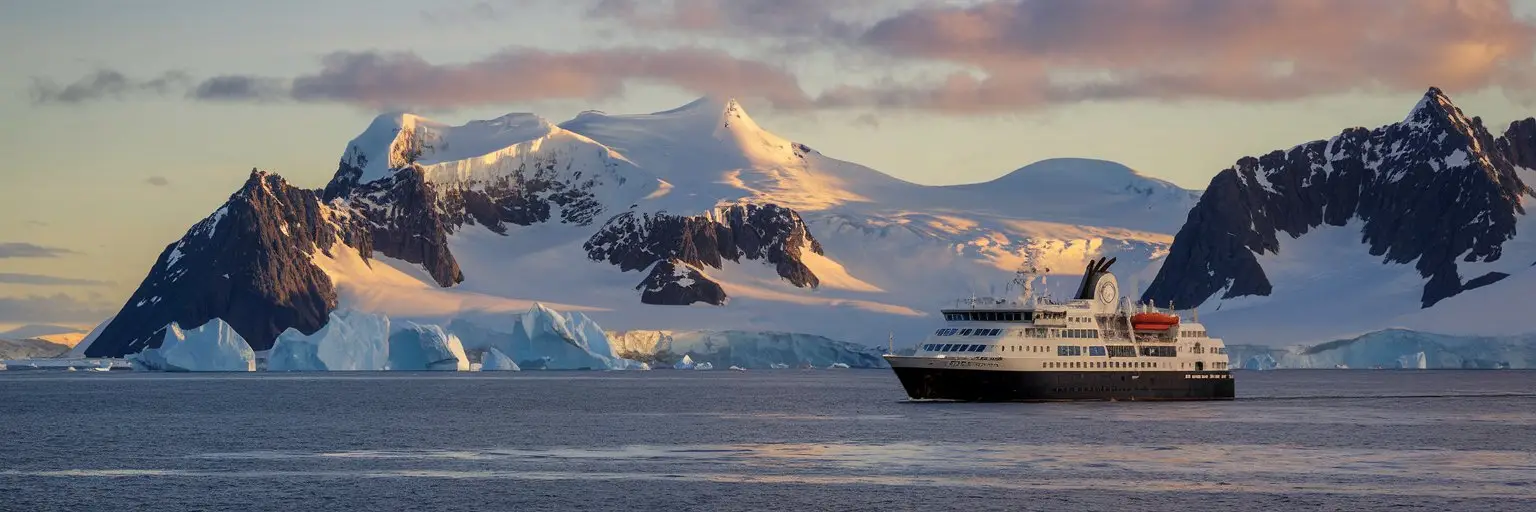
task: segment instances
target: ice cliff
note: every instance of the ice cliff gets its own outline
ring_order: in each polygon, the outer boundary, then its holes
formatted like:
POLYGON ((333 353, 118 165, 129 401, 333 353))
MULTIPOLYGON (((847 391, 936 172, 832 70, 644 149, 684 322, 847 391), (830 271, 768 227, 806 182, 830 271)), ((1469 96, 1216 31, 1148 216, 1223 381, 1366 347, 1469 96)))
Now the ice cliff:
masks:
POLYGON ((464 349, 488 351, 494 349, 513 360, 520 367, 532 369, 644 369, 647 365, 621 357, 610 343, 609 337, 595 321, 580 312, 562 313, 540 304, 536 304, 525 313, 494 318, 460 319, 450 323, 449 330, 463 340, 464 349))
POLYGON ((221 319, 214 319, 194 329, 184 329, 174 321, 166 327, 164 336, 157 347, 148 348, 127 357, 136 370, 190 372, 236 371, 247 372, 255 370, 255 354, 245 340, 221 319))
POLYGON ((1500 368, 1523 369, 1536 367, 1536 334, 1502 337, 1456 336, 1389 328, 1352 338, 1333 341, 1317 345, 1280 348, 1252 345, 1233 345, 1228 348, 1233 365, 1246 369, 1325 369, 1340 368, 1363 369, 1496 369, 1500 368))
POLYGON ((882 350, 866 346, 808 334, 780 332, 716 331, 626 331, 609 333, 609 338, 620 353, 632 358, 670 365, 685 360, 696 364, 707 363, 720 367, 767 368, 809 365, 819 368, 826 368, 839 363, 856 368, 887 368, 887 364, 881 356, 882 350))
POLYGON ((351 310, 339 310, 330 314, 326 325, 312 335, 306 335, 294 328, 289 328, 279 336, 269 356, 267 371, 350 371, 383 370, 388 368, 390 349, 389 339, 390 323, 388 317, 351 310))

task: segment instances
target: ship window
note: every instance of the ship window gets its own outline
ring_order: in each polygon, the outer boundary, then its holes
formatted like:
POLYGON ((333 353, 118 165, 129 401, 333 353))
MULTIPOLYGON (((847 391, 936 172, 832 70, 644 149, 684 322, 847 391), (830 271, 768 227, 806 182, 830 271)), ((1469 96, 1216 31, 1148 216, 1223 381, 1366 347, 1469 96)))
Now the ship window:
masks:
POLYGON ((939 329, 935 331, 935 335, 938 336, 943 336, 944 330, 945 329, 939 329))
POLYGON ((923 346, 923 350, 928 351, 933 351, 933 345, 931 344, 926 344, 924 345, 923 346))
POLYGON ((973 329, 963 329, 959 331, 959 335, 963 336, 967 336, 971 334, 972 330, 973 329))
POLYGON ((988 345, 976 345, 972 351, 973 352, 983 352, 987 350, 988 345))
POLYGON ((1105 347, 1101 346, 1089 346, 1089 356, 1105 356, 1106 352, 1105 347))

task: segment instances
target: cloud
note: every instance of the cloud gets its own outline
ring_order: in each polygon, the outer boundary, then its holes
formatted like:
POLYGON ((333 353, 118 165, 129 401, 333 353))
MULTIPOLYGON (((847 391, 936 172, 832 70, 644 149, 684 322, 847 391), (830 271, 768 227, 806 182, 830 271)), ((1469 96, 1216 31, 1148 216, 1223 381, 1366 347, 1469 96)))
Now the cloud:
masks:
POLYGON ((108 281, 68 278, 34 274, 12 273, 0 273, 0 284, 16 284, 46 286, 106 286, 114 284, 108 281))
POLYGON ((586 12, 590 19, 617 21, 631 28, 701 33, 737 37, 743 36, 810 37, 835 40, 856 35, 860 31, 857 26, 838 17, 840 11, 850 8, 868 8, 869 4, 863 0, 599 0, 586 12))
POLYGON ((445 25, 456 25, 466 23, 494 21, 499 20, 499 12, 490 4, 483 1, 468 4, 440 5, 432 10, 424 10, 420 12, 420 16, 426 23, 445 25))
MULTIPOLYGON (((1174 100, 1279 101, 1351 92, 1420 92, 1433 85, 1454 93, 1500 88, 1514 99, 1536 88, 1536 24, 1515 14, 1508 0, 999 0, 870 2, 861 0, 588 0, 585 17, 643 33, 660 31, 773 43, 735 45, 737 54, 703 48, 625 47, 569 51, 514 47, 469 62, 431 62, 411 52, 341 51, 323 56, 316 71, 289 77, 268 77, 232 72, 194 82, 181 73, 140 81, 116 71, 101 70, 64 87, 38 78, 33 91, 38 103, 75 103, 147 92, 180 92, 198 101, 340 103, 376 109, 448 109, 548 100, 599 100, 620 96, 631 83, 648 82, 700 93, 762 99, 778 108, 902 108, 963 115, 1027 110, 1051 105, 1110 100, 1174 100), (811 95, 786 65, 827 60, 786 58, 805 48, 827 53, 837 71, 811 95)), ((452 15, 484 19, 508 16, 485 1, 428 10, 422 16, 441 21, 452 15)))
POLYGON ((168 179, 162 176, 151 176, 145 180, 145 183, 154 186, 164 187, 165 186, 169 186, 170 183, 168 179))
POLYGON ((285 82, 280 79, 241 75, 222 75, 205 79, 198 83, 186 93, 189 98, 207 101, 254 102, 279 101, 285 99, 287 92, 285 82))
POLYGON ((319 71, 293 78, 284 89, 274 85, 281 81, 268 78, 227 76, 210 79, 198 85, 192 94, 194 98, 230 101, 263 101, 278 96, 301 102, 334 102, 378 108, 448 108, 554 99, 601 99, 621 95, 627 83, 636 80, 667 84, 694 92, 758 97, 778 107, 790 108, 810 105, 810 100, 793 75, 783 69, 716 50, 692 49, 625 48, 579 52, 555 52, 526 48, 509 49, 470 63, 438 65, 409 52, 336 52, 323 57, 319 71))
POLYGON ((123 99, 132 95, 147 94, 161 95, 184 86, 191 79, 184 72, 170 71, 153 78, 145 80, 132 79, 120 71, 108 69, 99 69, 67 85, 61 85, 51 80, 43 78, 34 78, 30 91, 32 99, 36 104, 75 104, 104 99, 123 99))
POLYGON ((22 242, 0 242, 0 259, 9 258, 55 258, 76 253, 77 252, 67 249, 41 246, 22 242))
POLYGON ((59 322, 64 323, 95 323, 113 314, 115 308, 97 296, 83 301, 64 294, 49 296, 0 297, 0 322, 21 323, 59 322))
POLYGON ((1476 90, 1494 86, 1529 85, 1536 48, 1536 26, 1516 16, 1507 1, 1462 2, 1455 0, 1252 0, 1240 2, 1205 0, 994 0, 966 7, 928 7, 909 10, 876 23, 857 39, 861 48, 906 59, 963 65, 978 73, 956 73, 939 82, 839 88, 822 101, 827 105, 905 106, 965 112, 1104 99, 1169 99, 1282 100, 1359 90, 1420 91, 1433 84, 1449 90, 1476 90))

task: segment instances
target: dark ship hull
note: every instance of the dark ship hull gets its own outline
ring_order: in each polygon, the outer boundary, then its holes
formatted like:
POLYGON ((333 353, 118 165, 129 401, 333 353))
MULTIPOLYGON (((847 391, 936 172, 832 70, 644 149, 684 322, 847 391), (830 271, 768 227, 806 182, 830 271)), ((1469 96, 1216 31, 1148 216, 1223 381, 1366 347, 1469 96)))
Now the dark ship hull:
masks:
POLYGON ((909 397, 913 399, 935 399, 969 401, 1068 401, 1091 400, 1136 401, 1209 400, 1230 400, 1235 398, 1235 383, 1228 371, 1015 371, 914 367, 892 366, 909 397))

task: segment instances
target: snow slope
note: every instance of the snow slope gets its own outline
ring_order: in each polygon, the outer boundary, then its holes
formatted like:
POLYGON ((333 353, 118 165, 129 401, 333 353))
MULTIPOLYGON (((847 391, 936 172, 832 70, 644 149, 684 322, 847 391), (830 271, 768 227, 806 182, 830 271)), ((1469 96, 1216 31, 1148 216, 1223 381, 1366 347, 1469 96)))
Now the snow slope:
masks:
MULTIPOLYGON (((1071 158, 1039 162, 983 183, 939 187, 914 184, 835 158, 765 130, 734 100, 706 97, 677 109, 627 116, 587 111, 559 125, 527 113, 453 126, 406 113, 380 116, 344 148, 337 173, 323 191, 303 190, 258 169, 226 205, 170 246, 112 327, 101 356, 137 351, 167 319, 225 315, 264 350, 290 327, 313 332, 337 309, 385 315, 394 321, 443 326, 476 325, 499 335, 459 335, 472 354, 494 347, 520 365, 613 367, 626 365, 608 348, 576 334, 588 323, 616 330, 799 333, 880 347, 893 335, 907 345, 937 322, 936 309, 956 298, 1002 292, 1028 249, 1041 252, 1053 286, 1070 288, 1089 259, 1111 255, 1132 291, 1137 276, 1154 274, 1195 194, 1111 162, 1071 158), (537 336, 516 324, 537 304, 548 305, 575 329, 537 336), (517 351, 517 336, 565 348, 550 361, 528 361, 517 351), (220 278, 253 292, 255 305, 221 301, 220 278), (202 273, 199 279, 177 281, 189 267, 202 273)), ((315 368, 319 337, 289 336, 294 366, 315 368)))
MULTIPOLYGON (((679 108, 651 114, 621 115, 587 112, 557 126, 607 147, 636 174, 662 183, 628 210, 711 216, 715 208, 746 202, 794 207, 826 250, 824 256, 804 252, 801 257, 821 281, 815 289, 793 286, 763 263, 748 261, 695 270, 720 283, 729 298, 727 306, 657 306, 636 303, 636 285, 649 269, 628 272, 585 258, 581 245, 592 235, 587 227, 552 223, 509 227, 505 235, 470 226, 451 234, 448 245, 466 274, 465 282, 451 289, 429 290, 428 279, 419 286, 392 280, 400 275, 374 264, 372 272, 390 274, 390 281, 413 291, 403 294, 383 294, 378 286, 349 287, 357 272, 340 277, 344 305, 409 316, 411 307, 437 315, 418 315, 424 321, 444 322, 458 310, 511 311, 538 300, 563 311, 583 311, 613 330, 717 330, 802 332, 879 345, 889 334, 927 330, 937 306, 951 299, 1001 289, 1030 247, 1042 248, 1062 287, 1071 287, 1087 260, 1103 255, 1119 256, 1123 275, 1151 274, 1195 197, 1193 193, 1111 162, 1081 159, 1050 160, 1020 169, 991 182, 947 187, 919 186, 821 153, 764 130, 733 100, 704 98, 679 108), (880 332, 869 331, 869 325, 887 326, 880 332)), ((469 165, 433 159, 427 168, 469 165)))

